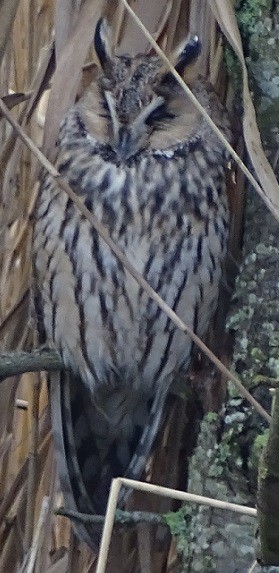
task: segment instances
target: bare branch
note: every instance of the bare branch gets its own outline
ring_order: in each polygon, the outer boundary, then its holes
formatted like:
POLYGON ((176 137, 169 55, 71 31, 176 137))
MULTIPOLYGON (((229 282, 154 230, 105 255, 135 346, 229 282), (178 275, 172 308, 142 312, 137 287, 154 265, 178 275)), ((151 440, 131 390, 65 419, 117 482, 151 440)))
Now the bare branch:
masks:
POLYGON ((50 372, 57 371, 63 369, 63 362, 58 352, 54 349, 44 346, 42 348, 35 349, 30 352, 18 351, 7 353, 1 353, 0 358, 0 382, 9 377, 22 374, 26 372, 35 372, 44 370, 50 372))
MULTIPOLYGON (((124 511, 117 509, 115 515, 115 523, 121 524, 134 525, 140 523, 146 523, 158 525, 159 524, 163 524, 167 525, 166 520, 163 514, 161 515, 156 513, 140 511, 124 511)), ((86 523, 93 524, 103 524, 105 520, 105 516, 101 515, 86 514, 71 510, 62 507, 58 508, 54 511, 55 515, 59 515, 63 516, 86 523)))

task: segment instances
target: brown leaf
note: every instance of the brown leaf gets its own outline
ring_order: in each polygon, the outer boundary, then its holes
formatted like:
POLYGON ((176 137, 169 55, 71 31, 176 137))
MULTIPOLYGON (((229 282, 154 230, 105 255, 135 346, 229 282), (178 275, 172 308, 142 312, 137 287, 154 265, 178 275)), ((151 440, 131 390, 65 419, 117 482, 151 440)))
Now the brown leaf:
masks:
POLYGON ((74 19, 77 14, 77 3, 73 2, 69 2, 69 0, 60 0, 55 3, 54 28, 55 30, 55 46, 56 58, 58 62, 60 55, 68 41, 73 28, 74 19))
MULTIPOLYGON (((121 53, 127 53, 134 55, 141 52, 145 52, 148 46, 148 42, 141 31, 132 19, 124 14, 126 22, 125 29, 125 33, 120 43, 120 47, 121 53)), ((138 16, 151 33, 154 33, 158 26, 166 7, 167 2, 149 2, 147 6, 146 0, 138 0, 134 8, 138 16)))
POLYGON ((0 3, 0 63, 1 63, 5 52, 6 46, 8 41, 11 36, 11 31, 13 26, 14 20, 19 2, 19 0, 2 0, 0 3))
POLYGON ((84 0, 71 34, 62 52, 53 77, 53 81, 46 115, 43 151, 52 159, 55 152, 54 146, 58 133, 60 124, 67 111, 74 102, 77 93, 80 80, 82 67, 94 35, 95 26, 97 21, 101 15, 104 0, 96 0, 93 5, 91 0, 84 0))
POLYGON ((279 187, 274 173, 265 155, 262 145, 259 131, 257 125, 254 107, 251 98, 248 83, 248 75, 243 52, 241 39, 232 4, 230 0, 209 0, 211 7, 221 29, 227 38, 235 52, 242 66, 243 78, 243 104, 244 108, 243 127, 244 138, 250 158, 263 190, 261 195, 267 206, 277 219, 279 219, 279 187))
MULTIPOLYGON (((29 93, 17 92, 19 93, 7 94, 8 95, 2 97, 3 100, 6 106, 10 109, 23 102, 28 100, 31 95, 30 91, 29 93)), ((3 117, 0 111, 0 119, 3 117)))

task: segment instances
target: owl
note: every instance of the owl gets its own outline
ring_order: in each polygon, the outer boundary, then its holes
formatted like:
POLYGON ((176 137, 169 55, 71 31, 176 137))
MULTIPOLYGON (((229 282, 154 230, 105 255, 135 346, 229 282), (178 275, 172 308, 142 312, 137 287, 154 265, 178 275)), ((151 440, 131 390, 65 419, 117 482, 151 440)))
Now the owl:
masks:
MULTIPOLYGON (((117 56, 111 48, 109 24, 102 18, 95 28, 95 48, 100 64, 98 74, 86 92, 67 114, 60 129, 56 167, 88 208, 103 223, 112 238, 150 285, 198 336, 203 337, 216 308, 222 263, 226 252, 229 219, 226 192, 227 152, 159 57, 153 55, 117 56)), ((42 180, 36 207, 33 246, 34 297, 40 340, 54 346, 60 352, 65 368, 58 382, 51 384, 52 421, 55 449, 62 490, 68 507, 87 513, 104 514, 112 477, 123 476, 139 479, 146 465, 163 418, 165 401, 173 381, 189 368, 193 347, 191 339, 179 330, 129 273, 67 195, 47 173, 42 180)), ((192 91, 224 134, 230 140, 228 116, 206 80, 198 78, 191 85, 192 91)), ((193 35, 174 54, 174 64, 180 75, 197 59, 200 49, 199 39, 193 35)), ((79 524, 77 530, 80 537, 93 547, 95 542, 90 526, 79 524)))

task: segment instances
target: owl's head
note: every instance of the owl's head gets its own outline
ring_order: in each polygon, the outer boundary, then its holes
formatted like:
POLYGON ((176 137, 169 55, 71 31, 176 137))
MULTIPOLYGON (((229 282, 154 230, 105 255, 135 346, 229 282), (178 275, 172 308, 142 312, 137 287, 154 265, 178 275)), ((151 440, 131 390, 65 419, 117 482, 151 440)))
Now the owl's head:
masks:
MULTIPOLYGON (((137 110, 147 105, 153 97, 154 92, 162 92, 166 95, 167 87, 172 88, 175 81, 171 73, 165 69, 165 64, 157 55, 153 56, 140 54, 134 57, 131 57, 126 55, 116 56, 112 47, 111 34, 111 30, 106 19, 100 19, 97 24, 95 32, 94 44, 96 53, 105 76, 104 85, 115 92, 123 103, 123 117, 125 117, 125 113, 130 114, 133 109, 137 110), (130 105, 132 109, 130 112, 130 105)), ((200 53, 201 47, 200 41, 196 35, 189 36, 171 55, 170 59, 177 71, 181 74, 196 61, 200 53)))
MULTIPOLYGON (((137 154, 138 151, 149 147, 161 147, 164 140, 163 131, 166 136, 166 146, 185 138, 184 122, 189 122, 189 102, 182 89, 159 57, 140 54, 134 57, 126 55, 117 56, 112 48, 111 30, 104 18, 97 23, 94 42, 101 69, 101 73, 98 81, 103 109, 103 116, 106 120, 106 139, 116 154, 124 161, 137 154)), ((197 36, 190 36, 170 58, 179 74, 183 74, 186 68, 194 63, 200 52, 201 46, 197 36)))

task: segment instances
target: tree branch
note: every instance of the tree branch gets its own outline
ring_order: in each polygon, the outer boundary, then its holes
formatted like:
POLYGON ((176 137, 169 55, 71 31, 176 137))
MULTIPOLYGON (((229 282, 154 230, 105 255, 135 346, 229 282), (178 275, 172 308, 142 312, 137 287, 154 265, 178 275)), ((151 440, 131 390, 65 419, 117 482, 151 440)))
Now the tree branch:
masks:
POLYGON ((50 372, 57 371, 63 369, 63 363, 61 357, 58 352, 54 349, 46 346, 42 346, 29 352, 19 351, 1 353, 0 358, 0 382, 9 377, 22 374, 26 372, 32 372, 44 370, 50 372))
MULTIPOLYGON (((140 523, 158 524, 162 524, 167 525, 167 523, 164 515, 155 513, 140 511, 124 511, 117 509, 115 513, 115 523, 121 524, 134 525, 140 523)), ((86 514, 78 512, 62 507, 55 509, 54 514, 63 516, 86 523, 95 524, 103 524, 105 520, 105 516, 101 515, 86 514)))

